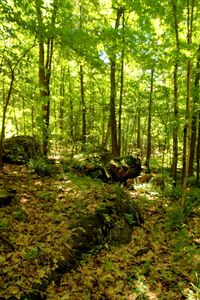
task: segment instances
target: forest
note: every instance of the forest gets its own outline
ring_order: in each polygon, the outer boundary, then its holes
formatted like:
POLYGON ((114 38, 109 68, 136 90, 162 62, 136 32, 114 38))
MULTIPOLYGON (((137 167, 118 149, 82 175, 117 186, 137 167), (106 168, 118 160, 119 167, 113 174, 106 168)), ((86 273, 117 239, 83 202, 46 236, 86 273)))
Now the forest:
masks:
POLYGON ((199 92, 200 68, 200 1, 194 0, 0 0, 0 300, 39 300, 44 299, 69 300, 140 300, 144 299, 157 300, 177 299, 200 300, 200 101, 199 92))

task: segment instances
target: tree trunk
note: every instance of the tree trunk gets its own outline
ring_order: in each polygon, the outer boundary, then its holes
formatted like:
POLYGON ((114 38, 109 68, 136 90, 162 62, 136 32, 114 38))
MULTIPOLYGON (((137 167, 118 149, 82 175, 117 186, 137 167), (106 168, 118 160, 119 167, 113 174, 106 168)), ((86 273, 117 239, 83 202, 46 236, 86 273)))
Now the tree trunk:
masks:
POLYGON ((195 150, 197 143, 197 127, 198 115, 198 111, 196 111, 196 106, 198 105, 199 99, 198 91, 199 87, 200 73, 200 45, 197 54, 196 72, 194 84, 193 103, 192 120, 191 139, 190 150, 189 169, 189 175, 193 175, 194 170, 194 166, 195 150))
POLYGON ((15 77, 14 74, 14 69, 11 68, 10 70, 11 72, 11 77, 10 84, 7 96, 5 100, 5 103, 3 108, 2 125, 1 129, 0 144, 0 168, 2 167, 3 151, 3 144, 5 133, 5 126, 7 110, 10 100, 12 92, 15 77))
POLYGON ((85 99, 84 84, 84 80, 83 67, 84 66, 80 65, 80 84, 81 100, 82 116, 82 151, 86 150, 85 149, 86 139, 86 108, 85 99))
POLYGON ((138 110, 137 119, 137 148, 140 149, 141 149, 141 121, 140 110, 138 110))
MULTIPOLYGON (((43 154, 46 158, 48 151, 49 130, 50 108, 50 81, 51 61, 53 53, 53 40, 51 43, 51 48, 50 52, 48 51, 47 50, 47 55, 51 55, 46 57, 46 63, 45 65, 45 60, 44 55, 45 57, 44 42, 40 40, 39 49, 39 80, 40 92, 40 96, 42 100, 42 121, 43 143, 43 154)), ((47 47, 49 48, 50 46, 50 42, 48 39, 47 47)))
POLYGON ((174 26, 176 42, 176 55, 174 69, 173 77, 174 91, 174 103, 173 101, 174 109, 174 117, 173 138, 173 155, 172 168, 171 173, 172 171, 172 177, 174 181, 174 185, 176 185, 177 181, 177 175, 178 155, 178 141, 179 121, 179 116, 178 95, 178 78, 179 58, 180 47, 179 38, 179 32, 177 16, 177 6, 176 1, 173 1, 172 6, 173 15, 174 21, 174 26))
MULTIPOLYGON (((46 158, 48 151, 49 132, 50 112, 50 83, 51 71, 53 52, 54 45, 54 41, 53 37, 49 37, 45 36, 45 31, 46 29, 44 24, 43 19, 41 8, 41 1, 35 0, 36 9, 37 13, 38 26, 39 48, 39 81, 40 95, 42 102, 42 122, 43 144, 43 154, 46 158), (46 47, 46 54, 45 51, 45 45, 46 47)), ((51 18, 52 31, 55 27, 56 14, 58 8, 55 4, 54 7, 51 18)))
POLYGON ((196 149, 197 153, 196 157, 197 163, 197 177, 196 177, 198 185, 200 181, 200 112, 199 110, 198 117, 198 131, 197 146, 197 151, 196 149))
MULTIPOLYGON (((117 139, 117 133, 116 114, 116 110, 115 112, 116 106, 116 53, 115 53, 110 56, 110 117, 111 135, 112 155, 119 155, 119 145, 117 139)), ((117 9, 117 16, 115 22, 115 29, 116 31, 119 27, 119 22, 124 10, 122 9, 117 9)), ((115 44, 116 42, 116 37, 114 42, 115 44)))
POLYGON ((59 139, 59 150, 60 152, 63 144, 64 134, 64 124, 65 106, 65 67, 64 69, 61 65, 61 69, 60 71, 61 75, 60 90, 60 94, 59 111, 59 126, 60 130, 59 139))
POLYGON ((111 65, 110 78, 111 89, 110 94, 110 121, 111 133, 111 137, 112 151, 113 155, 119 155, 119 149, 117 139, 117 134, 116 115, 115 109, 116 95, 116 87, 115 78, 116 68, 116 64, 114 60, 111 60, 110 65, 111 65))
POLYGON ((11 74, 11 76, 9 88, 5 101, 3 108, 2 125, 1 129, 0 142, 0 167, 2 166, 3 150, 3 143, 5 135, 5 127, 6 119, 7 109, 9 105, 12 93, 14 81, 15 79, 15 71, 20 62, 25 56, 35 45, 33 45, 22 54, 21 56, 16 62, 13 68, 11 65, 9 61, 9 66, 11 74))
POLYGON ((151 129, 152 109, 152 100, 153 92, 154 74, 154 69, 152 69, 151 72, 151 78, 150 91, 149 100, 148 117, 148 124, 147 141, 146 159, 146 160, 145 164, 147 168, 147 171, 149 174, 150 170, 150 166, 151 148, 151 129))
MULTIPOLYGON (((121 150, 121 126, 122 108, 123 99, 124 85, 124 63, 125 41, 124 34, 123 32, 122 47, 121 62, 121 66, 120 83, 120 94, 119 109, 119 113, 118 130, 118 140, 119 154, 120 156, 121 150)), ((123 29, 124 31, 125 24, 124 15, 124 11, 123 14, 122 18, 123 18, 122 22, 123 29)))
MULTIPOLYGON (((189 171, 190 146, 191 144, 191 89, 192 67, 192 63, 190 59, 189 58, 187 65, 187 87, 186 108, 185 125, 184 132, 184 136, 185 150, 183 160, 186 159, 183 162, 185 165, 183 177, 182 188, 180 198, 179 200, 181 207, 184 207, 185 201, 185 196, 189 171)), ((189 0, 187 2, 187 37, 188 45, 191 46, 192 42, 192 30, 193 18, 194 0, 192 2, 191 11, 190 9, 190 5, 189 0)))

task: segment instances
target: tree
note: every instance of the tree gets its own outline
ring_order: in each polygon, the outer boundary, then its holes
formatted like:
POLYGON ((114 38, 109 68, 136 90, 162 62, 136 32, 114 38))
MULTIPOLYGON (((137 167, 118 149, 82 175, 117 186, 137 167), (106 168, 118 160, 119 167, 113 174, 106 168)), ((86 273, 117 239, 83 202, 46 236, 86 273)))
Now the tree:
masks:
MULTIPOLYGON (((190 153, 191 137, 191 91, 192 67, 192 63, 191 58, 188 58, 187 67, 187 87, 186 106, 186 110, 184 131, 184 135, 183 156, 183 180, 181 193, 180 198, 180 203, 181 207, 184 207, 185 201, 185 195, 187 186, 187 182, 189 173, 190 153)), ((194 0, 192 0, 191 6, 190 7, 190 2, 191 1, 187 0, 187 42, 189 47, 191 47, 192 43, 193 22, 194 4, 194 0)))
POLYGON ((5 135, 5 131, 6 119, 7 111, 10 101, 13 89, 13 87, 15 79, 15 73, 19 64, 21 61, 26 55, 35 45, 33 45, 24 52, 13 64, 13 66, 11 61, 5 57, 4 56, 4 61, 7 62, 7 65, 10 71, 10 81, 8 90, 3 106, 3 113, 1 129, 0 140, 0 167, 2 166, 3 150, 3 143, 5 135))
POLYGON ((43 0, 35 0, 35 4, 37 15, 37 24, 38 26, 37 31, 37 35, 39 42, 39 78, 40 96, 42 100, 42 121, 43 143, 43 155, 47 157, 48 149, 49 132, 50 112, 50 83, 52 63, 53 52, 54 48, 55 30, 56 15, 58 10, 58 4, 56 0, 53 3, 53 8, 51 16, 51 20, 48 28, 46 28, 44 21, 44 17, 42 12, 42 8, 44 4, 43 0))
MULTIPOLYGON (((114 49, 113 53, 111 53, 109 57, 110 61, 110 121, 112 149, 112 153, 115 155, 119 155, 119 146, 117 137, 117 133, 116 114, 116 54, 114 49)), ((116 11, 115 27, 114 28, 116 33, 118 29, 120 24, 120 19, 124 13, 124 9, 122 8, 117 8, 116 11)), ((114 40, 116 43, 116 38, 114 40)))
POLYGON ((177 182, 177 174, 178 154, 178 142, 179 122, 179 115, 178 94, 178 75, 180 51, 179 30, 178 20, 177 13, 177 2, 176 0, 172 0, 172 7, 174 26, 175 40, 176 48, 175 59, 173 75, 174 95, 174 102, 173 100, 174 106, 174 117, 173 138, 173 152, 172 173, 172 177, 174 181, 175 186, 177 182))

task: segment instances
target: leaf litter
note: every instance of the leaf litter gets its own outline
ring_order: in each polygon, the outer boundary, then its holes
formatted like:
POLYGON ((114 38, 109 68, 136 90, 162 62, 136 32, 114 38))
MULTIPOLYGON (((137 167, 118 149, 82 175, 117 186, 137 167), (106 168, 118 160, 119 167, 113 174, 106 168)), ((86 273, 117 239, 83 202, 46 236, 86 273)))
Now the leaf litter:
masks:
MULTIPOLYGON (((113 300, 156 299, 162 300, 175 299, 199 299, 200 279, 199 268, 200 270, 199 227, 198 214, 193 217, 179 230, 175 231, 169 230, 166 224, 165 212, 170 202, 166 199, 162 199, 157 191, 149 192, 149 187, 141 187, 130 193, 141 208, 145 222, 141 227, 134 227, 132 234, 132 239, 129 244, 118 247, 111 247, 106 245, 97 253, 86 256, 77 269, 63 275, 59 285, 53 281, 46 290, 46 299, 75 300, 79 299, 83 300, 92 299, 96 300, 107 299, 113 300)), ((19 297, 25 291, 31 291, 33 284, 39 281, 57 268, 59 260, 63 259, 67 247, 66 242, 71 233, 70 225, 78 219, 80 215, 94 212, 100 203, 113 192, 111 186, 88 178, 79 178, 69 175, 59 175, 53 178, 42 178, 29 172, 26 166, 5 165, 1 173, 1 183, 16 189, 18 199, 10 206, 0 208, 0 233, 15 247, 15 251, 4 243, 0 242, 0 295, 7 298, 11 296, 19 297)))

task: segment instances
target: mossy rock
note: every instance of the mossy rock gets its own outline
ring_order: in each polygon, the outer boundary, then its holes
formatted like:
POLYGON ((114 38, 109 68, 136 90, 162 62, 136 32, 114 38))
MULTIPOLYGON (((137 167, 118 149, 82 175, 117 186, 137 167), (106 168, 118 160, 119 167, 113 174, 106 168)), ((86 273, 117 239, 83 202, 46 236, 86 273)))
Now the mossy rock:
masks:
POLYGON ((135 203, 132 202, 125 193, 124 199, 115 195, 113 199, 102 205, 97 209, 95 214, 81 217, 73 226, 72 230, 72 234, 69 243, 76 252, 78 256, 80 252, 81 253, 86 253, 92 249, 104 244, 118 245, 130 242, 132 231, 132 226, 139 226, 143 223, 143 219, 139 210, 135 203))
POLYGON ((15 136, 5 140, 3 144, 3 161, 4 163, 25 164, 31 159, 33 159, 40 156, 41 155, 40 146, 38 142, 33 137, 29 136, 15 136))

